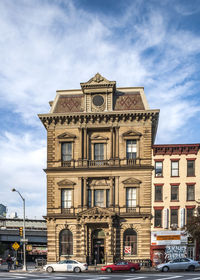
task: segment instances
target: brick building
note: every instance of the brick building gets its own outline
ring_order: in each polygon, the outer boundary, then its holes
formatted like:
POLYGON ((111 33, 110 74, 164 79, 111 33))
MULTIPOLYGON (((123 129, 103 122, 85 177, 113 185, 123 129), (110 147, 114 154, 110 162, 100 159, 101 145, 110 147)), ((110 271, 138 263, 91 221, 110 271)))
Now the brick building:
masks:
POLYGON ((64 258, 74 258, 80 261, 86 261, 90 264, 95 262, 99 263, 112 262, 116 259, 122 258, 131 260, 150 259, 151 214, 152 156, 152 147, 156 134, 159 110, 150 110, 147 103, 143 87, 131 88, 116 88, 116 82, 108 81, 98 73, 86 83, 81 83, 81 89, 75 90, 59 90, 54 100, 51 104, 50 113, 38 115, 47 130, 47 167, 45 171, 47 175, 47 217, 46 215, 48 234, 48 262, 55 262, 64 258))
POLYGON ((199 245, 195 246, 195 242, 187 233, 185 229, 186 223, 193 217, 194 213, 200 205, 200 172, 198 166, 200 166, 200 144, 175 144, 173 145, 153 145, 153 159, 154 171, 152 175, 152 216, 153 214, 152 225, 151 252, 153 262, 163 262, 166 255, 168 259, 187 256, 195 259, 199 259, 199 245))

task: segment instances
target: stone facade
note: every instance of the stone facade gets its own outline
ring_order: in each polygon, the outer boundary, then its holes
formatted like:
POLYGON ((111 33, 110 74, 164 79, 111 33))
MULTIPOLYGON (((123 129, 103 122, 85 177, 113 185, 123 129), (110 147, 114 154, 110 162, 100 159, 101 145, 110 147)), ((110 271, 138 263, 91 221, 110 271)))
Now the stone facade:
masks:
POLYGON ((81 83, 81 90, 74 90, 58 91, 55 100, 51 104, 50 113, 38 115, 47 130, 47 167, 45 171, 47 175, 47 217, 46 215, 48 234, 48 262, 55 262, 65 258, 74 258, 83 262, 96 263, 112 262, 117 259, 125 259, 134 260, 150 258, 151 218, 152 153, 152 144, 155 138, 159 114, 159 110, 149 110, 143 88, 116 88, 116 82, 108 81, 98 73, 86 83, 81 83), (67 149, 70 149, 64 154, 63 149, 67 149), (63 238, 63 232, 68 234, 63 238))

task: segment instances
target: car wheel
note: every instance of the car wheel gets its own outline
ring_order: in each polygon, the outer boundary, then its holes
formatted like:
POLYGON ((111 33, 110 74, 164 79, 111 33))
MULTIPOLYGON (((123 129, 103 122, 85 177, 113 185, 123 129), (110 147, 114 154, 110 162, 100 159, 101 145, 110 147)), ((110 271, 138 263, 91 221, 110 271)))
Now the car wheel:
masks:
POLYGON ((130 272, 133 273, 135 272, 135 268, 133 266, 131 269, 130 267, 130 272))
POLYGON ((53 268, 54 267, 48 266, 46 270, 48 273, 52 273, 54 271, 53 268))
POLYGON ((168 266, 164 266, 162 269, 163 272, 168 272, 169 271, 169 267, 168 266))
POLYGON ((112 269, 111 268, 107 268, 106 271, 106 272, 111 273, 112 271, 112 269))
POLYGON ((191 265, 188 267, 189 272, 190 271, 194 271, 195 270, 195 266, 191 265))
POLYGON ((74 272, 79 273, 81 272, 81 269, 79 267, 75 267, 74 270, 74 272))

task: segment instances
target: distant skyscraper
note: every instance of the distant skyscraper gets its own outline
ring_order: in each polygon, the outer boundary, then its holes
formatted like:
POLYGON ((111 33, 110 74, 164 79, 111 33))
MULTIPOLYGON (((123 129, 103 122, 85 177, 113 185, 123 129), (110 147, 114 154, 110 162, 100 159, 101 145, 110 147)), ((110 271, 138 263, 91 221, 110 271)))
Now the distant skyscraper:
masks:
POLYGON ((5 205, 1 204, 0 205, 0 216, 6 217, 7 209, 7 207, 5 205))

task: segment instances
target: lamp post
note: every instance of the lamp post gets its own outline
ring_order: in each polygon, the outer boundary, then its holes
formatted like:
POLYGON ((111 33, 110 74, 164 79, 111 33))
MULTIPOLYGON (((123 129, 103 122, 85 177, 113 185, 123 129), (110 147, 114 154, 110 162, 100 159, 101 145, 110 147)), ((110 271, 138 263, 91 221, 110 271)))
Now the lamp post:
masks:
POLYGON ((19 194, 23 201, 23 245, 24 261, 23 269, 24 271, 28 270, 26 268, 26 252, 25 241, 26 243, 25 238, 25 200, 24 198, 19 191, 14 188, 12 190, 13 192, 17 192, 19 194))

